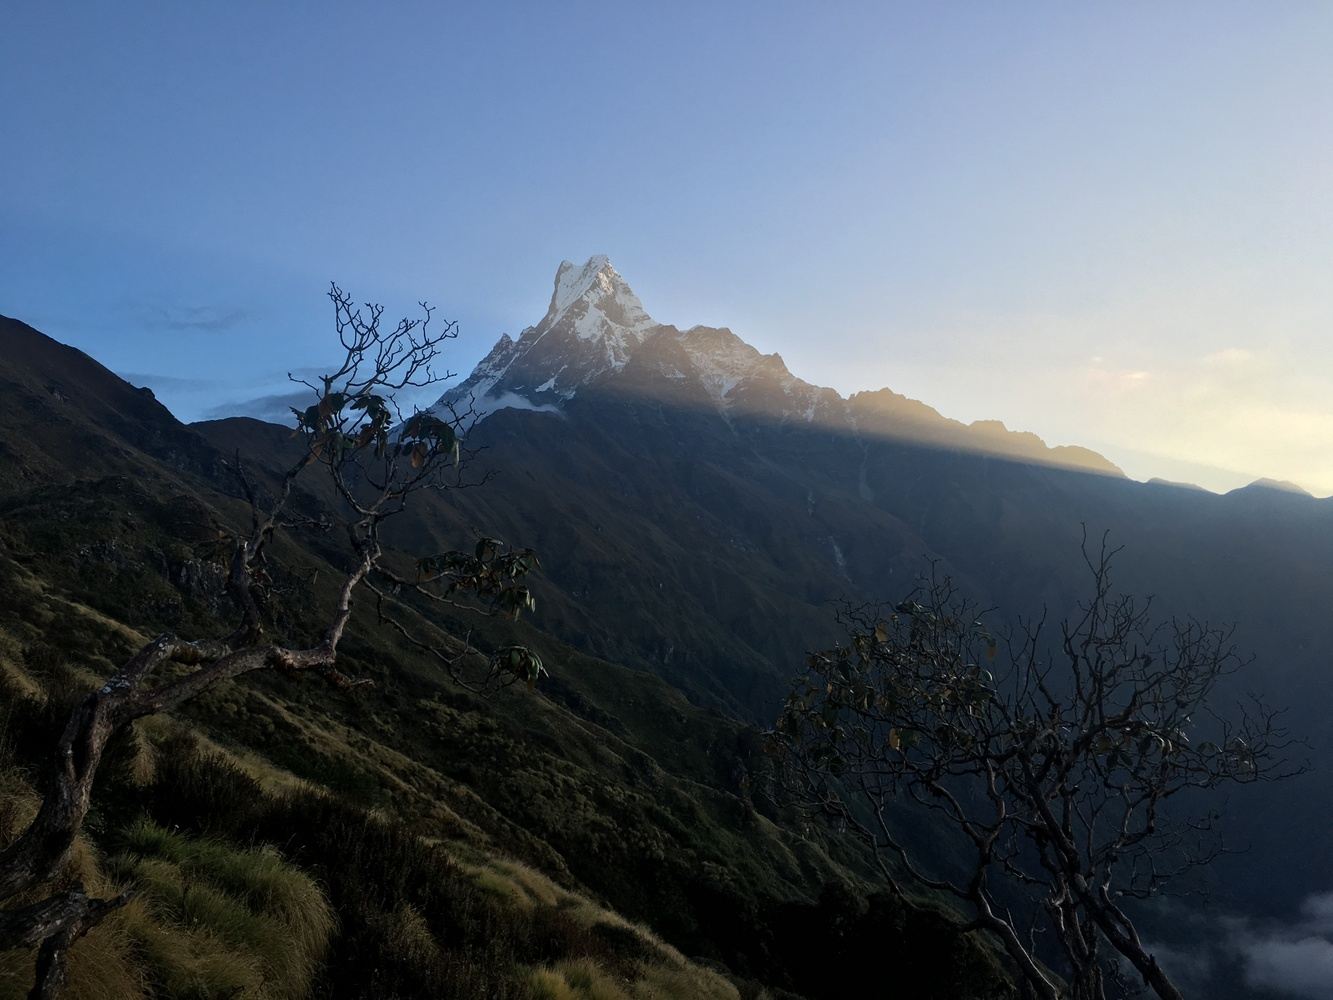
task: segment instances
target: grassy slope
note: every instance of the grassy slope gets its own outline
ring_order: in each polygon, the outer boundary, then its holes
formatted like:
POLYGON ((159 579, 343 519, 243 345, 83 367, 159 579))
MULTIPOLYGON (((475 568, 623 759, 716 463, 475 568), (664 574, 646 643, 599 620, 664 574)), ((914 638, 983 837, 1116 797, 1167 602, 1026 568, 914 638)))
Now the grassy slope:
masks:
MULTIPOLYGON (((700 985, 697 996, 737 996, 727 980, 694 965, 652 935, 568 887, 507 856, 497 835, 525 836, 493 812, 480 816, 489 829, 451 818, 447 807, 423 794, 406 761, 367 741, 359 751, 287 712, 280 698, 258 691, 246 724, 285 720, 306 752, 301 772, 314 773, 328 750, 359 758, 359 767, 396 791, 382 810, 361 809, 307 777, 280 767, 263 750, 245 749, 236 726, 238 685, 212 703, 212 736, 201 740, 194 726, 166 718, 147 720, 113 752, 93 815, 67 878, 80 877, 96 891, 132 884, 141 896, 75 952, 75 996, 304 996, 310 990, 341 996, 401 995, 512 996, 544 995, 529 980, 556 962, 581 962, 631 996, 657 996, 655 984, 677 978, 700 985), (327 953, 334 915, 321 887, 333 896, 339 928, 334 948, 358 955, 357 967, 334 979, 327 953), (371 882, 385 894, 378 907, 364 904, 371 882), (414 819, 411 829, 391 814, 402 812, 414 819), (422 805, 442 811, 435 822, 422 805), (427 826, 446 838, 422 836, 427 826)), ((72 700, 138 637, 103 614, 59 595, 7 559, 0 566, 5 612, 0 623, 0 675, 5 704, 0 843, 12 836, 35 807, 38 763, 72 700)), ((31 955, 0 955, 0 996, 22 996, 30 983, 31 955)), ((519 853, 547 855, 549 866, 564 871, 558 859, 536 842, 516 845, 519 853)))
MULTIPOLYGON (((269 845, 294 872, 316 878, 337 917, 333 943, 313 972, 316 993, 334 996, 616 996, 709 995, 734 989, 626 920, 648 923, 670 944, 720 966, 750 994, 758 982, 832 997, 886 968, 922 996, 993 995, 997 979, 991 961, 928 912, 912 917, 855 895, 857 858, 839 845, 795 835, 766 792, 765 763, 754 731, 693 705, 659 679, 592 659, 520 626, 487 625, 481 642, 494 645, 519 637, 539 647, 555 678, 538 696, 512 692, 483 703, 456 688, 361 611, 345 646, 345 669, 375 678, 377 687, 354 697, 283 677, 260 677, 216 689, 176 719, 144 723, 124 753, 130 763, 106 777, 86 846, 99 872, 143 876, 139 860, 116 860, 145 818, 181 832, 189 844, 216 837, 227 851, 269 845)), ((219 473, 219 454, 146 397, 80 356, 23 334, 17 349, 0 354, 0 657, 9 751, 19 788, 32 785, 64 704, 114 667, 143 636, 167 627, 191 634, 217 634, 224 609, 210 523, 241 513, 219 473)), ((333 572, 315 542, 283 544, 284 628, 298 636, 324 600, 333 572)), ((214 995, 202 987, 171 986, 139 938, 124 946, 129 979, 161 995, 214 995)), ((142 918, 168 930, 173 918, 150 911, 142 918)), ((441 622, 442 639, 460 623, 441 622)))

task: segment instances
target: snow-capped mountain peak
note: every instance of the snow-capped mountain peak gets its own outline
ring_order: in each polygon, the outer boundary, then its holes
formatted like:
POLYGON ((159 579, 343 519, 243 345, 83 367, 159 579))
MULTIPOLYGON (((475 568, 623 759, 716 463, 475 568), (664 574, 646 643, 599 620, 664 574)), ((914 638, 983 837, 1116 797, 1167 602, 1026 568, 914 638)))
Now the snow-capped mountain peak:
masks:
POLYGON ((434 409, 471 410, 483 416, 505 407, 556 411, 561 403, 573 397, 582 386, 623 369, 634 349, 658 326, 607 257, 597 254, 580 266, 566 259, 558 267, 548 311, 537 325, 526 328, 515 341, 505 334, 462 384, 445 393, 434 409))
POLYGON ((622 340, 628 335, 630 339, 641 340, 643 333, 657 325, 643 308, 640 301, 606 256, 597 254, 580 267, 567 260, 562 262, 557 270, 552 298, 546 315, 536 328, 544 334, 567 320, 572 324, 572 331, 579 340, 593 340, 604 337, 622 340))
POLYGON ((818 389, 791 375, 778 355, 763 355, 727 329, 691 327, 685 331, 656 323, 607 257, 598 255, 581 265, 561 260, 545 317, 514 339, 504 334, 463 383, 442 396, 435 409, 486 416, 502 408, 558 412, 586 386, 620 375, 633 356, 641 356, 657 371, 651 360, 661 352, 647 348, 648 341, 675 346, 665 354, 681 359, 656 374, 667 380, 689 379, 723 416, 734 408, 777 407, 782 415, 810 421, 838 395, 830 389, 818 389))
POLYGON ((691 379, 724 417, 730 409, 777 405, 782 415, 812 421, 823 397, 839 398, 832 390, 820 390, 792 376, 777 355, 764 355, 728 330, 697 326, 684 331, 655 322, 607 257, 599 254, 579 265, 567 260, 559 264, 548 309, 539 323, 524 330, 516 340, 504 335, 465 381, 442 396, 434 409, 476 413, 483 417, 499 409, 514 408, 557 412, 585 387, 619 375, 643 346, 645 362, 660 353, 646 348, 647 343, 673 344, 684 370, 674 363, 657 373, 663 380, 691 379))

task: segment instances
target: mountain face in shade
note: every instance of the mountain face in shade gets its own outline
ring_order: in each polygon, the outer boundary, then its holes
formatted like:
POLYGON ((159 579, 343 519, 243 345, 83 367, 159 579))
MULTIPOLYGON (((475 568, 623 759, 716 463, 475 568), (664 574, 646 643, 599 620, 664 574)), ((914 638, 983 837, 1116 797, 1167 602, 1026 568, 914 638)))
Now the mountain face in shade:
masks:
POLYGON ((1026 461, 1122 476, 1123 472, 1103 457, 1084 448, 1049 447, 1034 434, 1011 432, 1000 421, 980 421, 967 425, 947 419, 931 408, 885 389, 844 398, 833 389, 815 386, 790 373, 779 354, 763 354, 728 329, 697 326, 684 330, 656 322, 606 256, 594 256, 580 267, 566 260, 559 265, 547 314, 515 340, 504 334, 466 380, 445 394, 432 409, 447 416, 469 411, 482 419, 502 408, 560 413, 579 393, 629 394, 711 414, 727 422, 739 415, 857 435, 860 431, 947 448, 1019 458, 1026 461))
POLYGON ((515 338, 503 337, 463 383, 443 395, 436 408, 477 411, 483 418, 469 431, 497 478, 492 488, 461 496, 442 517, 500 526, 550 555, 545 610, 562 634, 600 655, 651 668, 699 699, 762 722, 779 696, 794 655, 830 635, 831 601, 899 596, 931 557, 995 605, 1023 613, 1065 613, 1079 597, 1081 533, 1108 530, 1127 547, 1118 578, 1130 589, 1158 593, 1174 610, 1253 626, 1255 642, 1316 648, 1310 631, 1333 632, 1299 615, 1296 581, 1311 582, 1325 547, 1333 565, 1333 503, 1259 484, 1226 496, 1129 479, 1101 455, 1080 447, 1055 447, 996 421, 959 422, 887 388, 844 396, 794 376, 778 354, 764 354, 726 328, 658 324, 606 256, 558 266, 546 315, 515 338))
POLYGON ((1296 496, 1308 498, 1312 496, 1309 492, 1295 483, 1267 478, 1261 478, 1239 489, 1244 490, 1265 490, 1273 492, 1292 494, 1296 496))
POLYGON ((156 460, 208 474, 216 470, 217 456, 197 436, 181 425, 148 389, 134 387, 76 349, 57 342, 16 319, 0 316, 0 395, 5 403, 0 415, 0 499, 50 481, 94 478, 99 475, 132 473, 156 460))
MULTIPOLYGON (((537 547, 547 568, 537 596, 544 626, 592 653, 656 672, 700 702, 763 724, 769 721, 805 651, 835 641, 834 612, 840 601, 901 600, 932 565, 1001 616, 1046 616, 1051 624, 1076 611, 1089 586, 1080 548, 1084 538, 1125 546, 1115 563, 1115 583, 1127 593, 1152 594, 1161 613, 1237 624, 1236 641, 1262 663, 1226 693, 1240 697, 1251 683, 1291 713, 1283 719, 1311 740, 1316 761, 1333 762, 1333 620, 1325 613, 1333 598, 1333 503, 1260 484, 1222 496, 1171 484, 1135 482, 1093 451, 1055 447, 996 422, 960 423, 887 388, 844 396, 798 379, 776 355, 764 355, 726 329, 654 324, 608 261, 596 258, 583 268, 562 265, 551 307, 538 325, 501 342, 470 379, 440 402, 458 404, 473 394, 487 415, 472 431, 487 469, 498 473, 485 490, 461 492, 436 514, 440 525, 489 527, 537 547)), ((1283 786, 1259 787, 1231 817, 1236 841, 1253 845, 1244 865, 1220 861, 1214 870, 1237 907, 1252 912, 1289 905, 1311 886, 1333 885, 1333 849, 1302 867, 1253 865, 1253 857, 1280 858, 1293 829, 1326 838, 1333 825, 1333 795, 1306 782, 1300 795, 1283 786), (1279 810, 1285 824, 1266 821, 1279 810)))

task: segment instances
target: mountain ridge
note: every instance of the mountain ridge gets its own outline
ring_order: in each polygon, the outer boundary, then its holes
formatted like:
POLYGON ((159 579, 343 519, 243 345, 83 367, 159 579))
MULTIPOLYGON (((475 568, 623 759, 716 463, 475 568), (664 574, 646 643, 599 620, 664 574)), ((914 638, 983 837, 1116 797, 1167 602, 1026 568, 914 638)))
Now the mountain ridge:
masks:
POLYGON ((581 391, 634 392, 712 411, 725 422, 740 413, 858 435, 869 433, 1119 477, 1125 472, 1097 452, 1078 446, 1050 446, 1035 434, 1010 430, 997 419, 964 424, 945 417, 932 408, 886 389, 859 391, 846 397, 832 388, 814 385, 793 374, 778 353, 765 354, 725 327, 692 326, 686 329, 655 322, 606 255, 593 255, 581 266, 565 260, 557 268, 550 302, 544 318, 514 339, 504 333, 464 382, 445 392, 430 410, 450 416, 468 414, 476 423, 505 408, 558 413, 581 391))

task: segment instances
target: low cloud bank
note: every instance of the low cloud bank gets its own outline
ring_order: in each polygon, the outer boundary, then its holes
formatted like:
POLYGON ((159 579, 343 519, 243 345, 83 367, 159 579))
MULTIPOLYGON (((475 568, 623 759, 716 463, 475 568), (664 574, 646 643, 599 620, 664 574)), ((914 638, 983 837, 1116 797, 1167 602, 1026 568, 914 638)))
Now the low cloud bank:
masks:
POLYGON ((1256 929, 1245 922, 1233 929, 1232 940, 1244 959, 1247 981, 1253 986, 1279 991, 1308 1000, 1330 1000, 1333 996, 1333 891, 1309 896, 1302 905, 1300 919, 1286 926, 1272 926, 1256 929))
MULTIPOLYGON (((1285 921, 1244 917, 1193 908, 1178 900, 1161 899, 1156 903, 1154 925, 1161 935, 1146 942, 1148 949, 1186 996, 1261 996, 1267 1000, 1333 1000, 1333 890, 1308 895, 1293 918, 1285 921)), ((1130 982, 1137 980, 1134 971, 1126 962, 1121 967, 1130 982)))

